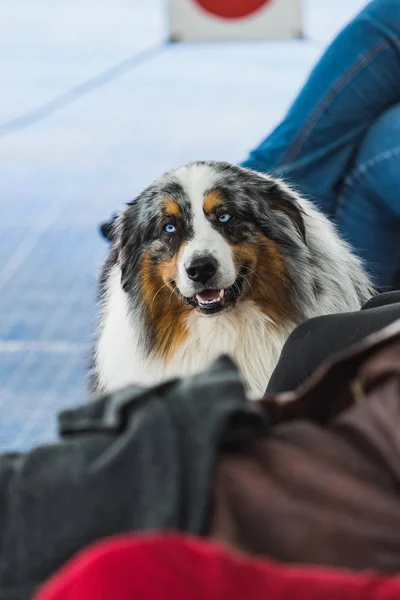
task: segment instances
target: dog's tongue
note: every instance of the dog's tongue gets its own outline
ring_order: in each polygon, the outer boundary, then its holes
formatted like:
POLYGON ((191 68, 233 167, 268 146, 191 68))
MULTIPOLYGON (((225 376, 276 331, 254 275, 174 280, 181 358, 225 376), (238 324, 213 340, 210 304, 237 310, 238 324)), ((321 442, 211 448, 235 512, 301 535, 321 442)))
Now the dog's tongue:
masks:
POLYGON ((209 302, 216 299, 220 298, 220 290, 206 290, 201 293, 197 295, 202 301, 209 302))

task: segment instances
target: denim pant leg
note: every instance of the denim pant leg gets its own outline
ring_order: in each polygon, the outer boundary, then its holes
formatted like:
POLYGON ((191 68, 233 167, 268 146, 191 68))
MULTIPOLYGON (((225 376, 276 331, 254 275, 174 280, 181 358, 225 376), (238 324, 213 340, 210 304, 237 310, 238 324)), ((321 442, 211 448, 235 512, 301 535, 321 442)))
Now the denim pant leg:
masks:
POLYGON ((312 72, 308 80, 283 121, 250 155, 241 165, 263 172, 268 172, 281 176, 290 181, 301 191, 313 199, 326 214, 334 215, 338 187, 347 171, 356 147, 378 116, 400 100, 400 0, 373 0, 357 15, 337 37, 326 51, 312 72))
POLYGON ((338 198, 336 220, 340 232, 358 252, 365 263, 378 288, 385 292, 394 282, 396 270, 400 267, 400 102, 381 115, 370 129, 360 145, 352 171, 346 177, 338 198))

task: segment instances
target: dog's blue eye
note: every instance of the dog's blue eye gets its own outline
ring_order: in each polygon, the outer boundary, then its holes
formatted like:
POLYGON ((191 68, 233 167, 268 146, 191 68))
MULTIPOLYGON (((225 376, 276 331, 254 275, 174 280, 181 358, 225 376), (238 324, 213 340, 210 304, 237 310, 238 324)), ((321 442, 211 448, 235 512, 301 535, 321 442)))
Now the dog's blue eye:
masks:
POLYGON ((219 214, 218 221, 222 223, 226 223, 231 219, 231 215, 228 213, 224 213, 220 215, 219 214))
POLYGON ((166 224, 164 227, 164 231, 170 234, 175 233, 176 231, 176 226, 172 224, 166 224))

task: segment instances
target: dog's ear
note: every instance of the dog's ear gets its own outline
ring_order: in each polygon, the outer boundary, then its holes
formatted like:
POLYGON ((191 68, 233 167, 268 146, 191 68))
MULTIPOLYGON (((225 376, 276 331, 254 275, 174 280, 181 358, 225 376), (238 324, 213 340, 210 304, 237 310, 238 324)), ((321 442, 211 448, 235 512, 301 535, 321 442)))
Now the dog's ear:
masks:
POLYGON ((268 192, 268 203, 272 209, 284 213, 291 221, 295 227, 303 241, 307 245, 306 227, 303 216, 303 212, 295 194, 287 185, 277 180, 271 180, 268 192))
POLYGON ((118 214, 114 214, 109 220, 105 222, 100 225, 100 232, 103 237, 110 242, 113 242, 115 238, 115 228, 116 220, 118 216, 118 214))
POLYGON ((140 257, 140 248, 141 240, 137 222, 136 205, 132 204, 128 204, 128 208, 124 212, 120 214, 117 222, 115 226, 115 235, 117 239, 118 253, 121 272, 121 284, 125 292, 132 287, 137 278, 138 268, 140 257))

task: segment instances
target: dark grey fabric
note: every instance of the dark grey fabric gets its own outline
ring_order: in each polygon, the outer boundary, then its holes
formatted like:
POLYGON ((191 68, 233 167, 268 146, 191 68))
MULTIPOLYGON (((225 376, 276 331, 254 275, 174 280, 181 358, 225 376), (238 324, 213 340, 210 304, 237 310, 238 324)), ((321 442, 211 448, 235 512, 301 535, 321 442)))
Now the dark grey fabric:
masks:
POLYGON ((78 550, 94 540, 117 533, 144 530, 177 530, 198 534, 205 533, 207 511, 211 493, 211 483, 217 450, 220 443, 234 443, 267 430, 266 415, 246 400, 243 388, 236 369, 229 359, 221 358, 207 372, 195 377, 173 381, 149 390, 130 388, 62 414, 60 418, 60 444, 38 448, 26 454, 0 456, 0 600, 23 600, 30 597, 36 587, 78 550))
POLYGON ((389 325, 400 318, 400 292, 389 292, 372 297, 360 311, 332 314, 315 317, 304 322, 295 328, 286 341, 277 365, 268 383, 266 394, 271 395, 294 390, 303 384, 317 369, 326 360, 336 352, 340 352, 370 335, 389 325))

